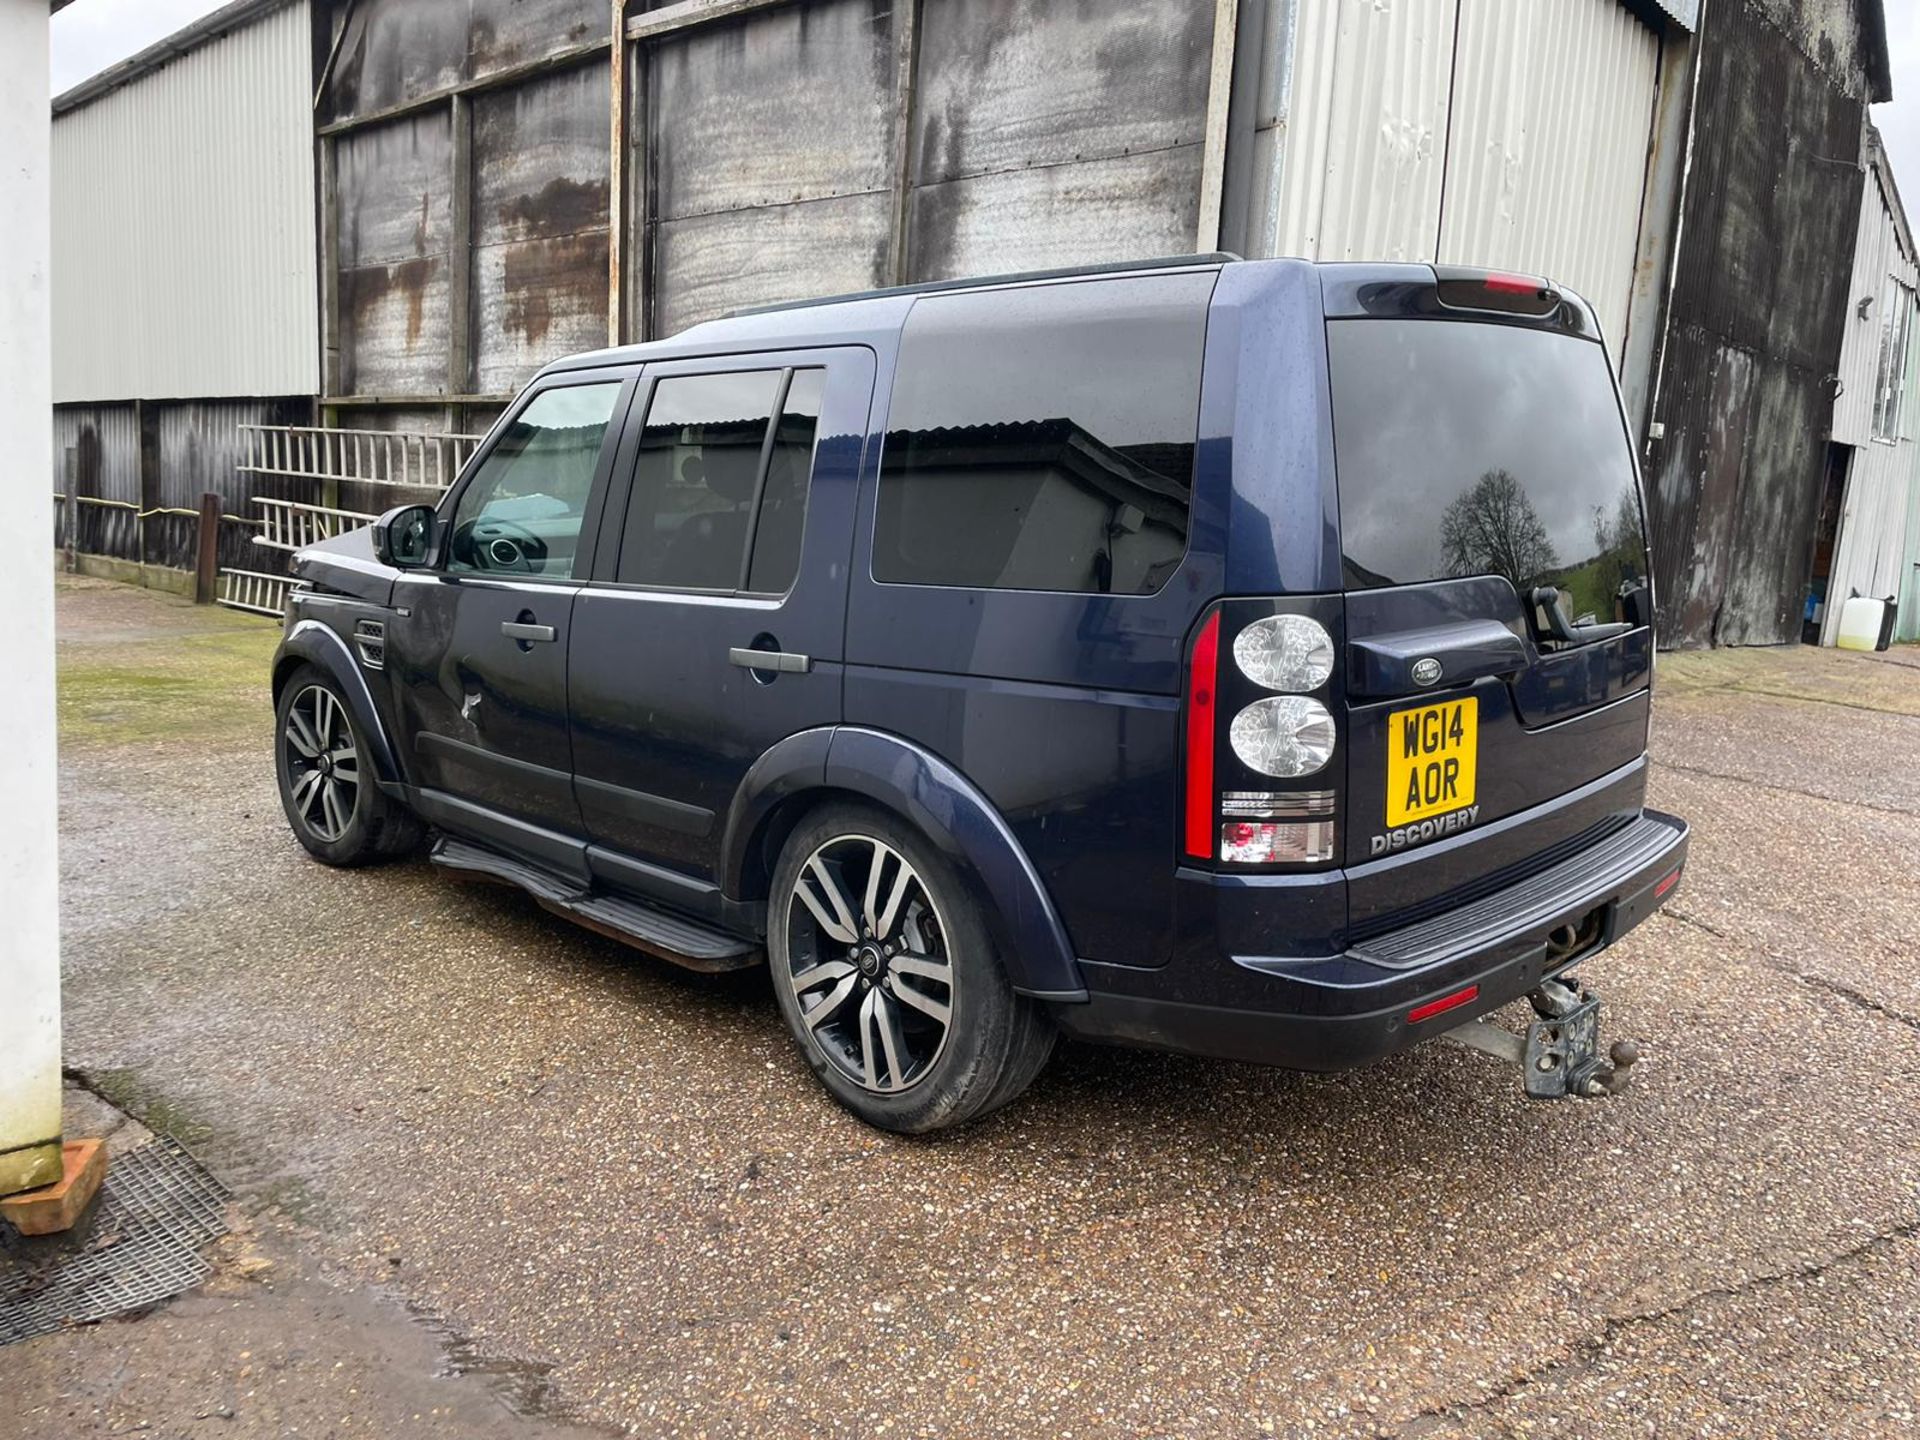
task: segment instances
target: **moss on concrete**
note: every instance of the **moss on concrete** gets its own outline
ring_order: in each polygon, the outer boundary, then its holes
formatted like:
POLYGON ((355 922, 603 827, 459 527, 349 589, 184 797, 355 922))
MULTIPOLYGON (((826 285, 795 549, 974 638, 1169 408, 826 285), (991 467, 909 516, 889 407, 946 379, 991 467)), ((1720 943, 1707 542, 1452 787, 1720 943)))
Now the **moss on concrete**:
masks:
POLYGON ((132 1069, 108 1069, 88 1072, 81 1078, 81 1083, 111 1105, 131 1116, 152 1131, 169 1137, 190 1148, 206 1144, 216 1134, 213 1127, 153 1090, 132 1069))
POLYGON ((272 623, 224 611, 170 602, 168 609, 185 613, 160 613, 161 624, 132 631, 69 635, 63 625, 59 655, 58 713, 61 744, 68 748, 160 743, 178 740, 223 741, 263 736, 270 730, 269 667, 279 630, 272 623))
POLYGON ((1920 705, 1905 656, 1861 653, 1801 645, 1766 647, 1730 647, 1713 650, 1662 653, 1657 660, 1657 685, 1662 696, 1674 699, 1724 692, 1838 704, 1862 709, 1905 714, 1920 713, 1920 705))

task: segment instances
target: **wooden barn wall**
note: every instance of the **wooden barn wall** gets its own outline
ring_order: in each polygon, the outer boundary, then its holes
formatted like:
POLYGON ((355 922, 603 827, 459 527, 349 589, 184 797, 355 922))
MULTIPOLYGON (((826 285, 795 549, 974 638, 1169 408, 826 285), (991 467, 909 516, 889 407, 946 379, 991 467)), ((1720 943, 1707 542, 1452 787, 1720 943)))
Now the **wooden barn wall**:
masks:
POLYGON ((1862 102, 1829 38, 1782 22, 1781 6, 1755 0, 1725 0, 1707 8, 1693 152, 1657 411, 1666 437, 1650 447, 1647 475, 1663 646, 1785 643, 1796 638, 1805 596, 1845 314, 1848 267, 1857 229, 1862 102))

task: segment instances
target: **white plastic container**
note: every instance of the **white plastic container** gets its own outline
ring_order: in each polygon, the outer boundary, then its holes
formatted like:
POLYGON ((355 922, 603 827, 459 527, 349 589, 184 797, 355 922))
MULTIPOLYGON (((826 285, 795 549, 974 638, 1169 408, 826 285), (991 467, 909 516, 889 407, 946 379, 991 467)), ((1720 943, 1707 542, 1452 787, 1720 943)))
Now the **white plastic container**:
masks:
POLYGON ((1877 649, 1887 607, 1885 599, 1854 596, 1843 603, 1836 643, 1840 648, 1870 652, 1877 649))

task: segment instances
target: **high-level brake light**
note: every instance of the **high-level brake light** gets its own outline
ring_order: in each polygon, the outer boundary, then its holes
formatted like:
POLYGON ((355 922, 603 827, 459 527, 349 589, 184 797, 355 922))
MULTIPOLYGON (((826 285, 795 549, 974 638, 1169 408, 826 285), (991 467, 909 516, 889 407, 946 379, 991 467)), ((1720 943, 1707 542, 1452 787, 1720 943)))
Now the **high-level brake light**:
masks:
POLYGON ((1534 294, 1544 289, 1543 282, 1536 278, 1512 273, 1490 273, 1485 277, 1483 282, 1486 289, 1498 292, 1520 294, 1534 294))

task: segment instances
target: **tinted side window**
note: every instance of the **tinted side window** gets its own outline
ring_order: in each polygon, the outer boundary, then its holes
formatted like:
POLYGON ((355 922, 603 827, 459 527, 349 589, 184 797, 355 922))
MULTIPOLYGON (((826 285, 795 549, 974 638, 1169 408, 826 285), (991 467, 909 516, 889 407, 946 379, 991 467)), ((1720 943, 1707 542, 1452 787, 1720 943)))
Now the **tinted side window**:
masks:
POLYGON ((618 382, 553 388, 536 395, 495 444, 459 498, 453 520, 447 569, 568 577, 607 426, 622 385, 618 382))
POLYGON ((746 589, 774 595, 786 591, 797 577, 806 505, 825 376, 820 368, 793 371, 771 448, 746 589))
POLYGON ((966 587, 1141 594, 1161 589, 1186 552, 1207 301, 1216 278, 1210 273, 1081 282, 969 295, 927 296, 917 301, 903 330, 878 494, 873 570, 876 580, 966 587))
POLYGON ((768 427, 783 374, 782 370, 669 377, 656 383, 645 419, 624 528, 616 578, 620 581, 692 589, 734 590, 739 584, 749 536, 750 519, 768 427))

